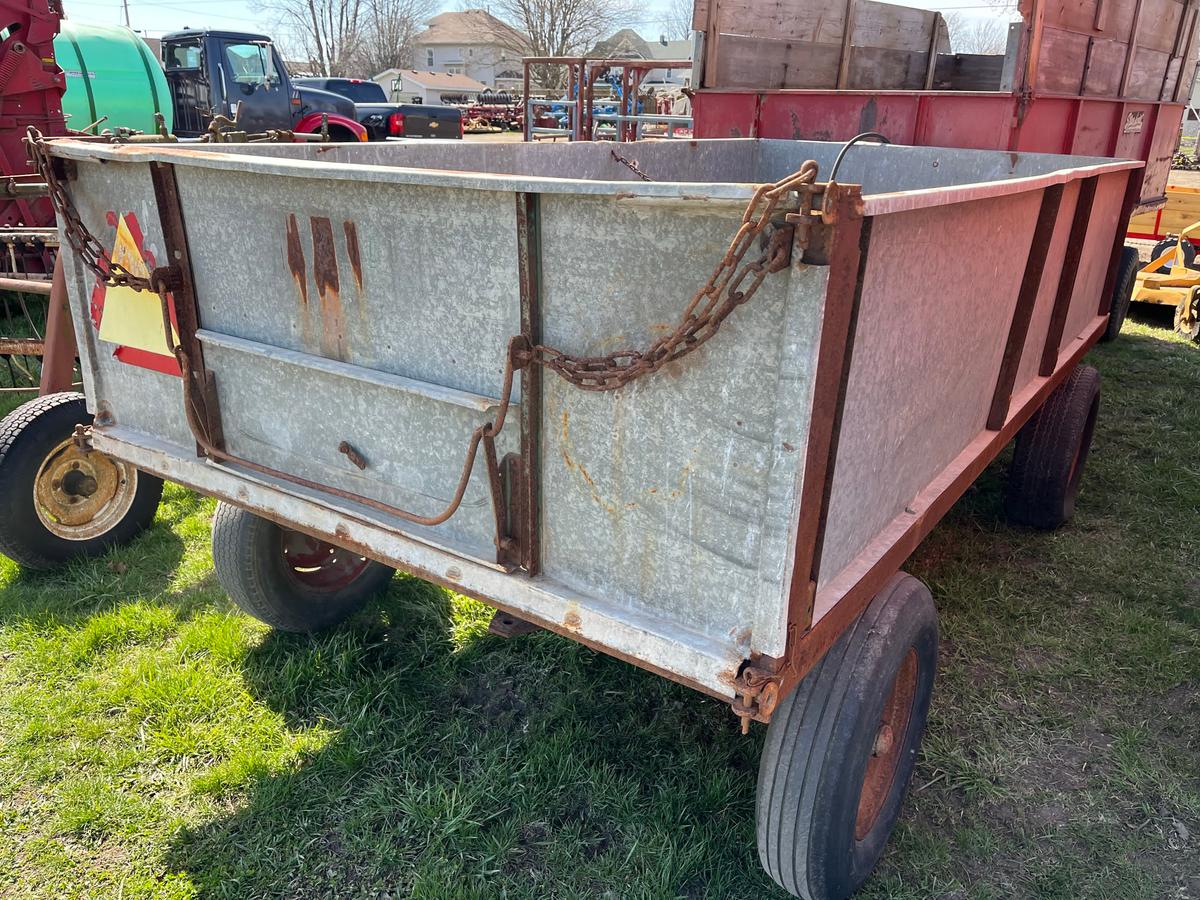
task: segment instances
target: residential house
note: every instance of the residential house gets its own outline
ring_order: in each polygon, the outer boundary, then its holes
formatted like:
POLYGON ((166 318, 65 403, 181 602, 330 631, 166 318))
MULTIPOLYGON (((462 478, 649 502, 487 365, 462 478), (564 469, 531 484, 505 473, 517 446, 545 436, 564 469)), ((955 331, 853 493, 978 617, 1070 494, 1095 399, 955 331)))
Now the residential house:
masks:
POLYGON ((488 90, 484 84, 465 75, 404 69, 391 68, 374 76, 372 80, 381 85, 395 103, 407 103, 442 104, 452 102, 474 102, 478 95, 488 90))
MULTIPOLYGON (((592 58, 652 60, 691 60, 693 43, 689 40, 668 40, 663 36, 656 40, 646 40, 633 30, 627 28, 617 32, 607 39, 598 43, 587 55, 592 58)), ((659 88, 686 87, 691 86, 692 68, 657 68, 646 74, 642 85, 659 88)))
POLYGON ((428 21, 426 29, 414 38, 414 66, 426 71, 465 76, 494 89, 519 92, 522 88, 523 70, 522 57, 529 54, 529 40, 520 32, 481 8, 439 14, 428 21))

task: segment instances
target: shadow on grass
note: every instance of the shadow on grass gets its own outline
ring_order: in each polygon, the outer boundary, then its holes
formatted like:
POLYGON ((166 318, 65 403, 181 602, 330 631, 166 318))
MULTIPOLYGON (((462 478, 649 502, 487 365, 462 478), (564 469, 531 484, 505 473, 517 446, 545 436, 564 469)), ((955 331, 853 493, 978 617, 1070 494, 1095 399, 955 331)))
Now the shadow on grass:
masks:
POLYGON ((185 871, 205 896, 348 896, 383 891, 395 896, 577 896, 614 891, 616 896, 771 896, 753 850, 753 793, 761 735, 742 739, 727 706, 545 632, 508 641, 486 634, 486 615, 438 588, 401 576, 381 603, 342 628, 315 638, 273 633, 244 661, 244 678, 253 695, 284 715, 295 729, 323 723, 337 734, 294 771, 256 771, 238 790, 238 811, 180 835, 168 858, 171 871, 185 871))
POLYGON ((180 496, 162 507, 153 525, 127 545, 112 548, 98 557, 76 560, 50 571, 41 572, 19 568, 15 576, 0 590, 0 624, 26 620, 36 624, 52 620, 59 625, 76 626, 100 612, 126 602, 132 597, 159 598, 188 607, 190 592, 172 593, 170 588, 185 550, 184 542, 173 526, 196 510, 202 500, 179 489, 180 496))

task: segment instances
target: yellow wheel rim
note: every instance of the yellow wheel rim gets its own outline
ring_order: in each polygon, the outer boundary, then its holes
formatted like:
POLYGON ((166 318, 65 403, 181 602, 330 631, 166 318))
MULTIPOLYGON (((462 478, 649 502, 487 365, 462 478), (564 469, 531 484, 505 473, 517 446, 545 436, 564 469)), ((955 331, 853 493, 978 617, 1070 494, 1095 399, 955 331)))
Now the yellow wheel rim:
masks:
POLYGON ((125 463, 113 459, 95 450, 85 451, 79 448, 71 437, 56 447, 41 464, 34 481, 34 506, 39 519, 52 534, 67 540, 86 541, 103 535, 123 519, 132 505, 137 489, 137 470, 125 463))

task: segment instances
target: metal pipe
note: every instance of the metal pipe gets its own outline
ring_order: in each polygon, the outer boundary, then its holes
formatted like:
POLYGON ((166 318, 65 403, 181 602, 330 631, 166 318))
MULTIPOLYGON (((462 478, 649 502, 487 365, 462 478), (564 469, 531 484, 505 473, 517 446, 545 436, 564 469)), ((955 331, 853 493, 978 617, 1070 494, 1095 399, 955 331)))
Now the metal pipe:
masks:
POLYGON ((19 182, 12 178, 8 178, 4 186, 4 192, 6 196, 15 198, 48 196, 48 185, 43 182, 19 182))
POLYGON ((72 322, 62 253, 56 257, 49 296, 42 368, 39 381, 39 396, 70 390, 73 381, 77 352, 74 328, 72 322))
POLYGON ((25 293, 38 294, 44 296, 49 296, 51 292, 51 281, 46 279, 38 280, 0 277, 0 290, 4 290, 25 293))

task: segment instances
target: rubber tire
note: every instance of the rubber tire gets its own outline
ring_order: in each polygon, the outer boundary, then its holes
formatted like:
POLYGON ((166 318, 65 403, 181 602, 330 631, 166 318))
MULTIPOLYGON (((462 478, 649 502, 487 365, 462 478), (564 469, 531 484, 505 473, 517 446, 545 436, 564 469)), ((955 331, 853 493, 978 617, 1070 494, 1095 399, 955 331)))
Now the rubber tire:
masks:
POLYGON ((1119 256, 1117 272, 1112 299, 1110 304, 1109 317, 1105 332, 1100 337, 1101 342, 1113 341, 1119 334, 1129 310, 1136 282, 1136 275, 1142 266, 1136 249, 1129 247, 1123 247, 1119 256))
POLYGON ((329 128, 329 141, 332 143, 355 143, 359 142, 358 137, 348 129, 342 126, 331 125, 329 128))
POLYGON ((296 584, 284 571, 279 541, 280 525, 224 502, 219 502, 213 518, 211 534, 214 568, 219 581, 236 605, 246 613, 276 629, 292 632, 309 633, 333 626, 349 617, 386 586, 394 575, 394 569, 374 561, 350 584, 336 591, 317 591, 296 584))
POLYGON ((938 631, 936 610, 929 591, 919 580, 902 572, 893 577, 798 687, 780 702, 769 726, 759 771, 756 804, 758 849, 762 866, 779 885, 797 897, 816 900, 847 897, 861 886, 878 862, 898 818, 926 724, 937 662, 938 631), (891 786, 874 824, 860 842, 855 840, 856 817, 867 763, 872 752, 883 708, 896 674, 911 648, 916 652, 918 668, 911 712, 891 786))
POLYGON ((63 392, 36 398, 17 407, 0 422, 0 552, 27 569, 44 571, 55 568, 73 559, 100 555, 111 547, 127 543, 152 524, 162 493, 163 481, 155 476, 135 470, 137 483, 132 504, 124 516, 102 535, 83 541, 67 540, 52 533, 41 521, 36 512, 33 493, 37 473, 48 454, 72 435, 78 424, 90 425, 92 420, 83 395, 75 392, 63 392))
POLYGON ((1200 303, 1197 298, 1197 293, 1200 292, 1200 288, 1192 287, 1187 294, 1174 309, 1174 332, 1193 342, 1200 342, 1200 322, 1195 314, 1200 303), (1190 328, 1184 325, 1184 315, 1190 311, 1193 324, 1190 328))
MULTIPOLYGON (((1177 242, 1175 238, 1169 238, 1157 242, 1152 249, 1150 259, 1153 260, 1172 249, 1173 249, 1177 242)), ((1182 247, 1185 266, 1189 268, 1195 268, 1194 263, 1196 258, 1197 252, 1196 246, 1189 240, 1184 240, 1182 247)))
POLYGON ((1078 365, 1019 432, 1006 486, 1006 514, 1013 523, 1043 530, 1052 530, 1064 524, 1074 513, 1080 482, 1091 444, 1100 401, 1100 375, 1092 366, 1078 365))

